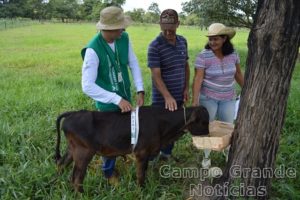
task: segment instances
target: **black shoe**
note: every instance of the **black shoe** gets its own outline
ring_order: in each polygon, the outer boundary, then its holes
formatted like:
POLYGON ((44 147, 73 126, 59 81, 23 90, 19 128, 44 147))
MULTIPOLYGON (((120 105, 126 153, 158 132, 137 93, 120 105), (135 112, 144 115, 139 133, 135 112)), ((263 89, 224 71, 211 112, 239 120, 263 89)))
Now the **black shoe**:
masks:
POLYGON ((180 159, 179 159, 171 154, 172 155, 166 155, 160 154, 159 157, 159 161, 167 162, 174 161, 177 163, 181 162, 180 161, 180 159))
POLYGON ((157 160, 165 162, 169 161, 171 156, 170 155, 166 156, 167 155, 160 154, 159 157, 159 159, 157 160))

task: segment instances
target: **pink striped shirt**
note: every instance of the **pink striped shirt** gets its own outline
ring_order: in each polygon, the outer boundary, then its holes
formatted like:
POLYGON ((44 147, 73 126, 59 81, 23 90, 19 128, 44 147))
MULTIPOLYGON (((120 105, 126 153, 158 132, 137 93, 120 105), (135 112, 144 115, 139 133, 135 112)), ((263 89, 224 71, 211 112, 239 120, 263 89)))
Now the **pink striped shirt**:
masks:
POLYGON ((235 96, 234 85, 235 81, 236 65, 240 63, 240 59, 238 55, 235 51, 231 54, 226 56, 222 59, 216 57, 212 50, 208 49, 204 49, 203 51, 199 53, 196 59, 195 64, 195 68, 203 68, 205 71, 204 79, 202 84, 200 93, 204 95, 213 99, 220 100, 232 100, 235 96))

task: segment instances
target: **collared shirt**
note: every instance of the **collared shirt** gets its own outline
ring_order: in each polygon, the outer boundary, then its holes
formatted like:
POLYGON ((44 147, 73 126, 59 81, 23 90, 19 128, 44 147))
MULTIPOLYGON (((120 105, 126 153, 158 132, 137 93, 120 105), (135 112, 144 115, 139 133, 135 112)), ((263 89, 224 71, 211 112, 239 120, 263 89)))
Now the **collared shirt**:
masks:
MULTIPOLYGON (((96 84, 99 62, 101 62, 98 57, 95 51, 91 48, 87 48, 84 59, 82 69, 82 89, 84 93, 96 101, 107 103, 113 103, 118 105, 122 98, 118 95, 116 93, 108 91, 102 88, 96 84)), ((132 46, 129 40, 128 55, 129 65, 133 78, 135 85, 137 91, 143 91, 143 84, 142 77, 137 58, 133 51, 132 46)), ((111 50, 115 51, 115 47, 114 43, 107 43, 113 49, 111 50)))
POLYGON ((234 98, 235 94, 234 88, 236 68, 236 64, 240 64, 240 59, 238 55, 235 51, 232 53, 226 56, 222 59, 217 58, 211 49, 205 49, 199 53, 196 59, 195 64, 195 68, 201 68, 205 70, 204 80, 202 84, 200 93, 213 99, 220 100, 230 100, 234 98))
MULTIPOLYGON (((187 42, 185 38, 179 35, 176 35, 176 45, 171 44, 160 34, 157 38, 150 43, 148 50, 148 68, 160 68, 162 78, 168 90, 173 97, 176 101, 182 103, 183 101, 183 92, 185 87, 186 81, 186 70, 185 72, 186 64, 188 59, 187 42)), ((152 105, 164 105, 164 99, 160 92, 155 86, 152 79, 152 105)))

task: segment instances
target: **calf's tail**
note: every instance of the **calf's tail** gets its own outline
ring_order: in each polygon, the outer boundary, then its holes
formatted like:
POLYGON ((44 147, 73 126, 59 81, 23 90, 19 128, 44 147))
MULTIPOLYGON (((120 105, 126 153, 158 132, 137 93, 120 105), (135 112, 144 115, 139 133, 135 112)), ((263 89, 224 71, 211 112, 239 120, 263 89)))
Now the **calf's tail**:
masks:
POLYGON ((62 119, 71 115, 77 111, 72 111, 74 112, 67 112, 63 113, 57 117, 56 123, 57 135, 57 139, 56 150, 54 158, 56 162, 57 163, 60 159, 61 158, 60 151, 61 134, 60 132, 61 128, 60 129, 61 121, 62 119))

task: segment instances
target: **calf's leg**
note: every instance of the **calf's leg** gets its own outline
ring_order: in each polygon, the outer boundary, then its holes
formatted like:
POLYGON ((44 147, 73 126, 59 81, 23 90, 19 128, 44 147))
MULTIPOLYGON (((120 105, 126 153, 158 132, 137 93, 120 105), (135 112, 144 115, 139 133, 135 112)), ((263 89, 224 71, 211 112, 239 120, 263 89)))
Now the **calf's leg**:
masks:
POLYGON ((87 167, 91 160, 95 154, 96 153, 88 149, 80 146, 75 148, 73 154, 73 158, 75 163, 71 180, 73 184, 75 191, 79 192, 83 192, 83 181, 86 173, 87 167))
POLYGON ((68 167, 72 162, 73 161, 72 152, 72 151, 69 145, 68 146, 64 155, 60 160, 58 160, 57 164, 59 173, 62 173, 64 168, 68 167))
POLYGON ((147 155, 138 155, 140 154, 136 155, 136 159, 137 175, 137 181, 140 186, 144 186, 146 171, 148 166, 148 162, 149 156, 147 155))

